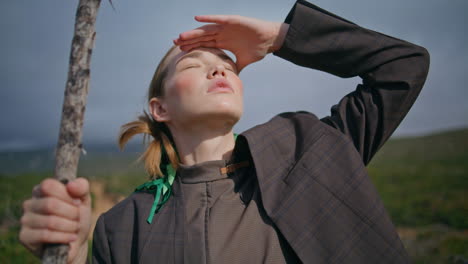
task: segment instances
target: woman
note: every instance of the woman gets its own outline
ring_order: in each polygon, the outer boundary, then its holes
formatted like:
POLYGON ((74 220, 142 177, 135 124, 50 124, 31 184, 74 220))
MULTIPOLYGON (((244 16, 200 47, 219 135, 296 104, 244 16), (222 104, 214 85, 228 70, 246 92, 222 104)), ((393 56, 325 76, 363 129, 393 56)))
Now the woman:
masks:
MULTIPOLYGON (((397 127, 412 105, 424 83, 428 69, 428 55, 425 49, 360 27, 304 1, 298 1, 282 24, 235 16, 200 16, 195 19, 209 24, 181 34, 160 64, 150 85, 149 98, 149 114, 123 127, 120 142, 123 146, 133 134, 149 133, 154 139, 143 156, 146 168, 155 181, 142 186, 133 194, 99 218, 94 234, 93 260, 99 263, 205 263, 408 263, 408 257, 365 170, 365 166, 397 127), (264 124, 253 128, 235 138, 231 129, 242 114, 242 84, 237 74, 245 67, 271 52, 296 64, 324 71, 342 77, 360 76, 364 82, 332 108, 331 116, 319 119, 313 114, 302 112, 281 114, 264 124), (235 64, 220 49, 230 50, 236 57, 235 64)), ((35 255, 40 255, 43 243, 70 243, 69 262, 84 263, 87 252, 86 237, 89 231, 90 201, 88 183, 81 178, 64 186, 50 178, 33 190, 33 198, 25 202, 20 239, 35 255)))

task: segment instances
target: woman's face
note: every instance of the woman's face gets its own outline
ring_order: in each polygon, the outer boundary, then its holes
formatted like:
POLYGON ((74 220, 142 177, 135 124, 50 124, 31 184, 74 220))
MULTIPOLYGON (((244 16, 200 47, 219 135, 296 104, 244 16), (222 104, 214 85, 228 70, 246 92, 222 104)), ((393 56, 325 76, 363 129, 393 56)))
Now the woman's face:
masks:
POLYGON ((198 48, 188 52, 184 52, 177 48, 170 53, 168 60, 168 74, 164 84, 164 96, 161 100, 161 106, 166 112, 167 120, 168 124, 183 125, 189 125, 195 122, 200 123, 225 121, 232 126, 240 119, 243 109, 243 88, 242 83, 238 76, 235 63, 222 51, 218 49, 206 48, 198 48))

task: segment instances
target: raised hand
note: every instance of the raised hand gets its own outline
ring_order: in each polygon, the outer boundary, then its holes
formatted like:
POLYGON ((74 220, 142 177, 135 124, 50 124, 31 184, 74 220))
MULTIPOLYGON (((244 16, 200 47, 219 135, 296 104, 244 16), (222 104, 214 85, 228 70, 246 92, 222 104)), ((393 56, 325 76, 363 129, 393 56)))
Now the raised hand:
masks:
POLYGON ((38 257, 42 256, 44 245, 46 243, 52 243, 69 244, 70 248, 68 258, 68 263, 85 263, 88 249, 87 240, 91 224, 91 200, 89 192, 89 182, 81 177, 65 185, 54 179, 47 179, 33 189, 32 198, 23 202, 23 215, 21 218, 21 227, 19 238, 22 244, 38 257))
POLYGON ((223 49, 231 51, 236 57, 236 64, 239 71, 251 63, 258 61, 265 57, 268 53, 276 51, 281 47, 288 29, 289 25, 284 23, 264 21, 258 19, 234 15, 207 15, 203 16, 196 16, 195 19, 200 22, 211 23, 180 34, 178 38, 174 40, 174 44, 178 45, 184 52, 199 47, 207 47, 223 49))

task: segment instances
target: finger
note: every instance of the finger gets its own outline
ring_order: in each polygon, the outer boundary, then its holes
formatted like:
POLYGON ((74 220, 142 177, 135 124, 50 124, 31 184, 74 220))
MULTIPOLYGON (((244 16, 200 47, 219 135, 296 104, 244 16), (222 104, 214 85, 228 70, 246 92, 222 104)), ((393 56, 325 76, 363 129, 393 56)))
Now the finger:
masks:
POLYGON ((181 46, 180 45, 180 49, 183 51, 189 51, 196 48, 200 47, 213 48, 218 48, 216 41, 207 41, 205 42, 195 42, 197 43, 181 46))
POLYGON ((70 204, 54 197, 47 197, 45 198, 28 200, 25 204, 25 211, 45 215, 54 215, 62 217, 69 219, 74 220, 79 218, 79 208, 76 206, 70 204))
POLYGON ((187 40, 184 41, 179 39, 173 41, 175 45, 184 46, 190 45, 195 43, 200 42, 216 41, 215 38, 216 35, 209 35, 207 36, 202 36, 200 37, 187 40))
POLYGON ((182 41, 200 37, 202 36, 213 35, 217 33, 222 28, 220 25, 212 24, 208 24, 210 25, 205 25, 201 27, 191 30, 184 32, 179 34, 179 38, 178 39, 182 41))
POLYGON ((22 209, 24 214, 29 212, 33 205, 30 203, 33 203, 33 199, 30 199, 23 201, 22 205, 22 209))
POLYGON ((238 20, 238 16, 234 15, 197 15, 199 16, 195 16, 195 20, 199 22, 209 23, 222 24, 232 24, 237 22, 238 20))
POLYGON ((58 231, 63 232, 74 233, 78 231, 80 226, 78 221, 75 221, 52 215, 44 215, 29 213, 22 216, 20 220, 22 226, 33 229, 48 229, 52 231, 58 231))
POLYGON ((35 185, 33 188, 32 193, 32 197, 37 198, 39 198, 43 196, 40 189, 41 189, 41 187, 38 183, 38 185, 35 185))
POLYGON ((29 234, 31 229, 30 229, 23 227, 22 227, 19 233, 18 239, 21 244, 32 252, 35 256, 40 257, 41 257, 42 247, 43 249, 42 244, 34 243, 33 244, 30 240, 30 234, 29 234))
POLYGON ((63 201, 73 204, 73 199, 68 193, 64 184, 55 179, 45 179, 40 185, 39 191, 41 195, 41 197, 55 197, 63 201))
POLYGON ((84 178, 78 178, 74 180, 69 182, 66 187, 68 192, 72 197, 76 199, 81 199, 83 202, 89 195, 90 189, 88 180, 84 178))
POLYGON ((246 65, 242 63, 236 63, 236 66, 238 70, 238 74, 240 74, 240 73, 246 65))
POLYGON ((32 245, 36 244, 49 243, 54 243, 67 244, 76 240, 78 238, 77 234, 64 232, 52 231, 45 229, 39 229, 21 228, 19 236, 19 240, 26 244, 32 245))

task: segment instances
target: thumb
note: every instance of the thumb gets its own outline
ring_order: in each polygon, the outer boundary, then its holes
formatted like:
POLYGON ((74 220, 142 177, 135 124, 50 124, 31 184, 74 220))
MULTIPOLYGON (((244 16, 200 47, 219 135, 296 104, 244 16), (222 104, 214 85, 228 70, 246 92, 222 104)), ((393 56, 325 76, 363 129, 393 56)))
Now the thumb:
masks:
POLYGON ((66 185, 68 193, 74 198, 79 199, 86 203, 90 201, 89 190, 89 183, 87 179, 83 178, 78 178, 72 181, 71 181, 66 185))

